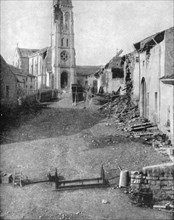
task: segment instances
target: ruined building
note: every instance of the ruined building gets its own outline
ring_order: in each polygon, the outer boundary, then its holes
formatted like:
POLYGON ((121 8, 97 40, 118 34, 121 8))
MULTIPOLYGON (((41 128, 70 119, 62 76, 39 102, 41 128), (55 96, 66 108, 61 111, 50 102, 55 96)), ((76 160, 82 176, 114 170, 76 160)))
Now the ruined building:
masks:
POLYGON ((156 124, 161 131, 168 135, 174 145, 174 71, 174 27, 168 29, 161 32, 155 34, 139 42, 134 44, 137 54, 134 72, 134 78, 136 78, 136 81, 134 81, 134 97, 139 103, 140 111, 140 115, 148 119, 156 124))

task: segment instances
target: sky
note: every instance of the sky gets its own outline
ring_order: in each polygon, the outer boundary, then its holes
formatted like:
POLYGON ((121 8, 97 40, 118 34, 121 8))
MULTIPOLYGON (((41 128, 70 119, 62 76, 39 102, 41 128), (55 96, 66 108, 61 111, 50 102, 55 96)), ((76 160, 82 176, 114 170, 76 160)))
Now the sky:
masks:
MULTIPOLYGON (((118 50, 123 49, 123 55, 134 50, 133 43, 138 42, 151 35, 174 26, 174 0, 141 0, 97 0, 99 1, 91 0, 72 0, 73 5, 76 60, 76 65, 104 65, 115 55, 118 50)), ((1 0, 1 36, 0 52, 1 54, 9 64, 12 64, 16 46, 35 49, 50 46, 52 0, 1 0)))

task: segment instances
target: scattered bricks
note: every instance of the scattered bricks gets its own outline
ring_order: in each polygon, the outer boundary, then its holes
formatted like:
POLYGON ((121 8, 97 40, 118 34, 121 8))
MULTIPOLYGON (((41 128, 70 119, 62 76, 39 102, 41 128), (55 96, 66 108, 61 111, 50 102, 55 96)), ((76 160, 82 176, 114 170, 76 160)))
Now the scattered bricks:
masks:
POLYGON ((151 187, 147 184, 143 184, 142 187, 142 188, 149 189, 151 187))
POLYGON ((159 181, 158 179, 156 182, 156 185, 160 185, 161 183, 160 179, 159 181))
POLYGON ((131 187, 133 190, 138 189, 140 188, 140 184, 131 184, 131 187))
MULTIPOLYGON (((168 177, 159 177, 159 180, 164 181, 168 181, 168 177)), ((173 180, 171 179, 169 178, 169 180, 173 180)))
POLYGON ((152 179, 148 180, 148 184, 150 184, 154 185, 154 182, 156 185, 156 180, 150 180, 152 179))
POLYGON ((158 177, 160 173, 160 168, 158 166, 156 169, 156 167, 152 169, 152 177, 158 177))
POLYGON ((160 186, 163 187, 164 186, 168 186, 169 184, 169 182, 167 181, 161 181, 161 182, 160 186))
POLYGON ((156 190, 160 190, 162 188, 158 185, 153 185, 153 188, 156 190))
POLYGON ((147 176, 146 179, 149 180, 158 180, 160 178, 156 176, 157 177, 147 176))
POLYGON ((172 177, 166 177, 166 180, 171 181, 173 181, 174 183, 174 178, 172 177))
POLYGON ((137 179, 131 179, 131 183, 134 184, 136 184, 139 183, 137 184, 141 183, 141 180, 137 179))
POLYGON ((168 191, 172 191, 172 188, 167 186, 161 187, 162 190, 168 191))
POLYGON ((161 181, 160 185, 163 186, 163 185, 166 186, 170 183, 169 182, 165 180, 161 180, 161 181))

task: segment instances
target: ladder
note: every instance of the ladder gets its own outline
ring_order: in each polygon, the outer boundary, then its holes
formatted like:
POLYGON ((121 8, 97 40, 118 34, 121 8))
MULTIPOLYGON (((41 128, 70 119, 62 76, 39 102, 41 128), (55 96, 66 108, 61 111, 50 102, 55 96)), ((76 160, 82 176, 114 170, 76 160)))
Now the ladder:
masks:
POLYGON ((23 167, 19 166, 14 170, 13 183, 14 188, 16 186, 18 186, 22 187, 22 168, 23 167))

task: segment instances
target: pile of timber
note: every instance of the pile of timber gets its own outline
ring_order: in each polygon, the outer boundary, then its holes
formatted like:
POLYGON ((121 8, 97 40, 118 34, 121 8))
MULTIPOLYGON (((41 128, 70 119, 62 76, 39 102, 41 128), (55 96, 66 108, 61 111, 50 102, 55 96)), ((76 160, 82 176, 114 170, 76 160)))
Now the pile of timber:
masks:
POLYGON ((149 128, 157 126, 153 124, 150 122, 146 122, 148 123, 143 123, 135 125, 131 127, 131 131, 142 131, 142 130, 146 131, 148 127, 149 128))

